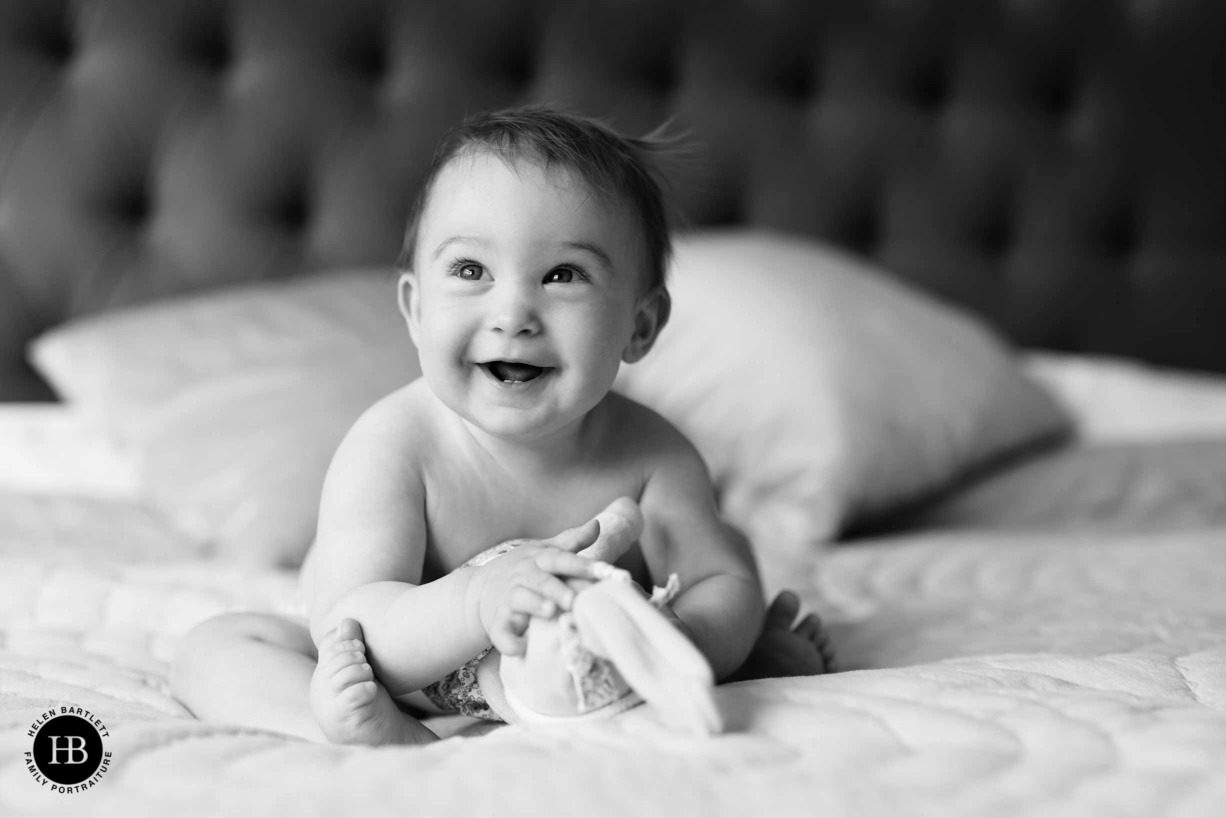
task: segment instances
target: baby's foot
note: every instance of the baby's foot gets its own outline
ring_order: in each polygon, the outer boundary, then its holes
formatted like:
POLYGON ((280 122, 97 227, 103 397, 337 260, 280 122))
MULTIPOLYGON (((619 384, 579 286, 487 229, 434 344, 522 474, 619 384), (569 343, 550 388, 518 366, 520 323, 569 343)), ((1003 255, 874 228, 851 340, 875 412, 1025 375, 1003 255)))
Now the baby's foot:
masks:
POLYGON ((325 736, 333 743, 374 745, 391 744, 418 744, 436 740, 437 736, 420 722, 399 710, 387 691, 375 678, 372 668, 366 659, 360 626, 353 619, 344 619, 337 628, 326 635, 319 647, 319 660, 311 682, 311 704, 316 719, 325 736))
POLYGON ((800 601, 792 591, 782 591, 770 605, 763 629, 749 656, 740 668, 725 681, 741 681, 753 679, 793 676, 819 675, 833 670, 834 651, 820 619, 816 614, 810 614, 794 624, 800 610, 800 601))

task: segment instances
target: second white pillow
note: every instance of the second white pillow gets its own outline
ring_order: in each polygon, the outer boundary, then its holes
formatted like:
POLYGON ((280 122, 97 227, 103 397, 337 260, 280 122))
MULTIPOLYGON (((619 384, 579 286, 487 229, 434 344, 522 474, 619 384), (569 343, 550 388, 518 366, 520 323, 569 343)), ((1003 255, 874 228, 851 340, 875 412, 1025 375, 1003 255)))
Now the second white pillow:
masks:
POLYGON ((698 234, 678 239, 670 283, 674 312, 655 349, 640 363, 623 369, 617 385, 625 394, 661 412, 690 437, 709 463, 727 516, 746 528, 759 551, 798 555, 812 545, 835 538, 849 521, 877 513, 941 489, 970 466, 1064 431, 1068 421, 1056 403, 1021 371, 1011 351, 977 319, 911 289, 864 261, 813 241, 771 233, 747 231, 698 234))

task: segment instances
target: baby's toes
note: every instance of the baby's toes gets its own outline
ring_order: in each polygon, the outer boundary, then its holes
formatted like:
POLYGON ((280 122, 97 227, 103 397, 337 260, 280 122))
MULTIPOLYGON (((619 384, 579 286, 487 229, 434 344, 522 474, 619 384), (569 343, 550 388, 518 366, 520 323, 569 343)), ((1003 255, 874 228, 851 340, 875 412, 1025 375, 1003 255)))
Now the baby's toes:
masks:
POLYGON ((339 641, 354 640, 360 640, 363 636, 361 627, 357 621, 351 618, 343 618, 335 630, 336 638, 339 641))
POLYGON ((779 593, 770 605, 767 612, 765 628, 790 628, 800 609, 800 601, 796 594, 790 591, 784 591, 779 593))
POLYGON ((809 614, 797 625, 795 632, 809 641, 818 652, 822 659, 827 671, 833 670, 835 654, 833 644, 830 639, 829 634, 820 618, 815 614, 809 614))
POLYGON ((360 661, 364 661, 365 647, 361 640, 353 639, 349 640, 338 640, 320 647, 318 663, 328 665, 338 661, 343 662, 352 660, 346 657, 358 656, 360 661))
POLYGON ((316 673, 328 679, 332 679, 353 667, 359 667, 368 662, 363 651, 342 650, 333 653, 318 663, 316 673))
POLYGON ((794 632, 812 642, 816 644, 818 640, 824 636, 825 632, 823 624, 820 618, 815 614, 808 614, 794 627, 794 632))
POLYGON ((362 690, 369 688, 368 697, 373 695, 375 687, 373 671, 368 663, 362 662, 344 665, 330 676, 330 680, 333 690, 339 694, 355 688, 362 690))
POLYGON ((363 638, 362 630, 356 621, 347 617, 335 628, 329 631, 322 637, 318 649, 319 659, 322 661, 335 652, 345 650, 354 650, 356 645, 360 646, 363 638))

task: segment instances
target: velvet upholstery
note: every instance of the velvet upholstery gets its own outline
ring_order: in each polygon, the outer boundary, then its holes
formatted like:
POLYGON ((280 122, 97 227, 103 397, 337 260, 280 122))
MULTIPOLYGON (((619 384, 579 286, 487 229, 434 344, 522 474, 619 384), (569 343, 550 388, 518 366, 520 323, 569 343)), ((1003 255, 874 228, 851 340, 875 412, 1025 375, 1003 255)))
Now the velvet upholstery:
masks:
POLYGON ((1020 344, 1131 355, 1166 364, 1226 371, 1226 74, 1226 4, 1212 0, 612 0, 604 2, 477 0, 6 0, 0 4, 0 400, 45 396, 46 389, 22 361, 30 337, 65 319, 175 292, 326 268, 394 262, 411 190, 440 135, 467 112, 533 101, 553 101, 642 133, 670 119, 695 145, 674 173, 680 212, 689 225, 755 224, 827 238, 877 259, 911 281, 982 313, 1020 344))

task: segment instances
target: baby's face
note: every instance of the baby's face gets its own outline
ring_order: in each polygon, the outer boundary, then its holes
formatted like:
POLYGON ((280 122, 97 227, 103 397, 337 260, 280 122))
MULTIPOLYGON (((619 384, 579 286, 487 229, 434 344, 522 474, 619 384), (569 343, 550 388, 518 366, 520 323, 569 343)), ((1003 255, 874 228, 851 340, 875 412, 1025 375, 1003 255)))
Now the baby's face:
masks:
POLYGON ((479 154, 454 159, 438 176, 420 224, 413 271, 401 280, 407 291, 407 316, 427 383, 444 404, 473 425, 498 438, 527 441, 543 439, 572 427, 608 393, 622 361, 641 356, 635 337, 642 334, 641 308, 645 255, 630 215, 589 194, 587 187, 570 172, 522 161, 509 165, 495 155, 479 154))

